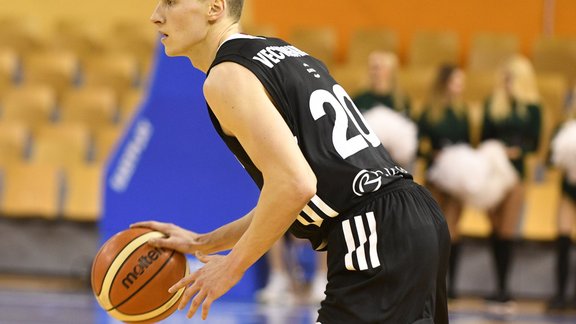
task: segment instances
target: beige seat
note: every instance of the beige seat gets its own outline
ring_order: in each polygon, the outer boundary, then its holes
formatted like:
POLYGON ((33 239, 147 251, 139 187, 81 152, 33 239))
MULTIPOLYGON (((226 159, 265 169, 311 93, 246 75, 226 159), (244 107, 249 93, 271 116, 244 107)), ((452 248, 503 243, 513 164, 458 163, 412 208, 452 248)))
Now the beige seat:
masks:
POLYGON ((0 103, 2 100, 2 98, 8 89, 14 86, 14 83, 19 63, 19 58, 17 52, 14 50, 6 47, 4 48, 0 48, 0 103))
POLYGON ((76 123, 64 123, 44 127, 38 130, 33 139, 31 147, 31 161, 36 163, 49 164, 64 168, 71 165, 87 163, 88 159, 90 140, 89 131, 84 125, 76 123))
POLYGON ((410 67, 419 68, 435 68, 441 64, 448 63, 457 64, 459 60, 459 44, 457 36, 454 32, 421 31, 414 34, 411 40, 408 55, 408 63, 410 67))
POLYGON ((0 41, 1 39, 0 46, 10 48, 16 51, 20 55, 43 49, 48 41, 48 34, 45 32, 46 28, 36 19, 29 19, 25 17, 14 15, 16 16, 7 16, 0 18, 0 41))
POLYGON ((83 82, 85 86, 107 86, 115 89, 120 96, 124 92, 137 86, 139 81, 139 68, 137 59, 133 55, 126 53, 108 53, 104 54, 87 57, 82 61, 83 75, 83 82))
POLYGON ((333 66, 336 60, 337 36, 334 29, 327 27, 310 27, 306 28, 302 27, 294 29, 289 35, 288 41, 303 51, 320 60, 329 67, 333 66))
POLYGON ((95 222, 100 219, 102 211, 102 185, 103 169, 102 164, 79 164, 70 166, 66 171, 65 178, 66 191, 63 200, 62 216, 66 219, 76 221, 84 221, 95 222))
POLYGON ((71 89, 64 94, 61 101, 59 118, 61 122, 70 123, 80 123, 88 127, 92 131, 115 123, 118 110, 118 101, 115 91, 109 87, 82 87, 75 89, 71 89))
POLYGON ((347 63, 351 65, 366 65, 367 60, 370 53, 377 50, 384 51, 388 51, 396 53, 398 49, 398 41, 396 33, 392 30, 380 28, 362 28, 352 32, 348 48, 347 63))
POLYGON ((146 92, 139 88, 137 89, 131 89, 125 92, 120 99, 120 103, 119 107, 120 111, 120 123, 124 124, 130 121, 137 110, 138 110, 145 99, 146 92))
POLYGON ((117 145, 119 141, 122 134, 123 128, 119 126, 110 126, 106 127, 103 127, 97 130, 94 134, 94 153, 93 158, 96 163, 102 163, 106 162, 117 145))
POLYGON ((428 67, 419 68, 413 67, 401 69, 398 72, 398 80, 400 88, 411 98, 412 114, 412 118, 417 118, 421 112, 422 107, 421 106, 423 102, 425 102, 429 94, 430 88, 432 84, 434 76, 436 72, 436 68, 428 67))
POLYGON ((4 216, 9 217, 21 218, 26 217, 38 217, 50 219, 56 218, 59 213, 59 204, 61 188, 61 175, 57 167, 45 164, 30 164, 16 163, 5 168, 3 180, 3 193, 0 202, 0 211, 4 216))
POLYGON ((123 52, 131 54, 138 62, 138 68, 146 74, 151 64, 153 55, 157 44, 158 36, 158 32, 155 26, 144 20, 120 20, 112 25, 108 32, 108 36, 104 38, 104 47, 107 52, 123 52))
POLYGON ((21 87, 11 89, 7 92, 2 100, 1 120, 6 121, 16 121, 24 123, 32 129, 48 124, 52 121, 57 101, 57 96, 54 89, 47 85, 26 85, 21 87))
POLYGON ((66 90, 74 86, 78 76, 79 70, 79 60, 75 53, 69 50, 48 50, 50 51, 34 52, 26 55, 23 60, 24 74, 24 82, 27 84, 48 84, 54 88, 59 95, 66 90))
POLYGON ((563 75, 569 83, 576 81, 576 37, 571 38, 557 37, 543 37, 536 40, 533 45, 533 52, 532 58, 535 70, 539 74, 557 73, 563 75))
POLYGON ((104 43, 105 34, 101 25, 91 23, 75 18, 64 18, 56 20, 53 27, 53 35, 50 44, 50 48, 70 50, 80 57, 84 57, 90 55, 101 54, 104 50, 103 41, 104 43))
POLYGON ((470 69, 466 71, 466 83, 463 95, 467 101, 475 101, 483 103, 491 94, 494 90, 496 78, 496 72, 492 70, 470 70, 470 69))
POLYGON ((367 69, 365 64, 361 65, 348 64, 344 65, 337 65, 331 69, 331 73, 334 78, 347 92, 351 97, 353 97, 363 90, 367 88, 368 84, 367 69))
POLYGON ((17 122, 0 122, 0 167, 13 163, 24 162, 25 154, 29 138, 29 132, 27 128, 24 124, 17 122))
POLYGON ((494 33, 481 33, 473 36, 469 50, 467 69, 470 71, 495 71, 510 57, 518 52, 519 48, 519 40, 517 36, 512 34, 494 33))

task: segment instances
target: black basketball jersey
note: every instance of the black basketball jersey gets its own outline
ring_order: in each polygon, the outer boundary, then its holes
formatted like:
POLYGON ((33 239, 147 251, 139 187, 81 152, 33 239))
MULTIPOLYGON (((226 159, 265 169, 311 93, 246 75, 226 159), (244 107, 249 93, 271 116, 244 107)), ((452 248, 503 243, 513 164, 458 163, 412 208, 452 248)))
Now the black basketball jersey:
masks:
MULTIPOLYGON (((292 132, 304 156, 317 177, 317 193, 300 214, 289 230, 296 236, 309 239, 316 250, 322 250, 326 248, 323 232, 338 216, 358 205, 389 183, 401 178, 411 178, 410 174, 395 163, 366 123, 347 93, 331 76, 323 63, 280 39, 257 37, 239 34, 232 37, 221 45, 210 68, 224 62, 234 62, 243 66, 255 74, 264 86, 273 102, 292 132)), ((236 138, 225 135, 218 121, 209 108, 210 117, 217 131, 260 188, 263 184, 262 176, 236 138)))

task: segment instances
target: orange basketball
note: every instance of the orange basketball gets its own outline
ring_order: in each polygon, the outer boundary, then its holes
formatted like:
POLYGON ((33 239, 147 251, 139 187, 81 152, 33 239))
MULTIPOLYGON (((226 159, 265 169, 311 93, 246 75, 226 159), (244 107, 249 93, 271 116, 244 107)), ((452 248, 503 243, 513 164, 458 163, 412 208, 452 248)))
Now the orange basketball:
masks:
POLYGON ((168 249, 151 247, 147 242, 150 238, 163 237, 163 233, 144 228, 132 228, 116 234, 101 247, 94 259, 92 267, 91 278, 92 289, 100 306, 113 317, 121 321, 129 323, 148 323, 157 322, 171 315, 177 308, 178 302, 182 295, 184 288, 173 294, 168 293, 168 289, 179 280, 189 273, 189 268, 185 256, 181 253, 168 249))

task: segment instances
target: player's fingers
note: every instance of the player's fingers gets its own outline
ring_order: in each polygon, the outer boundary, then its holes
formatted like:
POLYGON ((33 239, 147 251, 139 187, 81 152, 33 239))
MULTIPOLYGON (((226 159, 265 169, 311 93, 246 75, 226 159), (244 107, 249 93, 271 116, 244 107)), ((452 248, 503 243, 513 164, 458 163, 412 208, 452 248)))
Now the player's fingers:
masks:
POLYGON ((214 300, 208 295, 205 299, 203 304, 202 305, 202 319, 205 320, 206 320, 211 306, 214 300))
POLYGON ((197 275, 197 271, 193 273, 184 277, 171 287, 168 290, 169 293, 174 293, 180 289, 189 285, 195 282, 197 275))
POLYGON ((167 224, 156 221, 140 221, 142 222, 137 222, 130 225, 130 228, 141 227, 148 228, 159 231, 164 232, 165 232, 167 228, 167 224))
POLYGON ((163 237, 161 238, 152 238, 148 240, 148 244, 152 245, 154 247, 166 248, 171 249, 178 250, 179 246, 180 247, 177 241, 168 237, 163 237))
POLYGON ((191 303, 187 316, 188 318, 192 318, 196 312, 199 307, 202 303, 206 297, 207 294, 203 291, 201 290, 194 298, 191 303))
POLYGON ((188 287, 187 287, 184 292, 180 300, 180 302, 178 306, 178 310, 182 310, 185 309, 188 303, 192 298, 192 297, 198 293, 199 289, 197 285, 192 285, 188 287))
POLYGON ((211 258, 212 260, 212 256, 208 255, 205 254, 199 251, 198 250, 195 254, 196 258, 203 263, 206 263, 210 261, 211 258))

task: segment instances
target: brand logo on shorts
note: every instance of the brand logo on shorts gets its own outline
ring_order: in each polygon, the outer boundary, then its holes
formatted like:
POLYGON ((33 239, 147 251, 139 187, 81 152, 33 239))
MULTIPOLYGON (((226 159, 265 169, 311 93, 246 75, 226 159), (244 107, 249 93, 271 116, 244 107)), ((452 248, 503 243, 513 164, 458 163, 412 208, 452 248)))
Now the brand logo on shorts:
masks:
POLYGON ((353 182, 353 192, 358 196, 362 196, 367 193, 374 192, 380 189, 382 184, 382 180, 383 172, 379 170, 374 171, 362 170, 356 176, 353 182))

